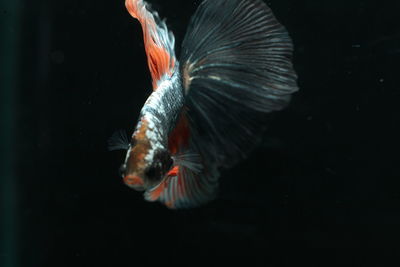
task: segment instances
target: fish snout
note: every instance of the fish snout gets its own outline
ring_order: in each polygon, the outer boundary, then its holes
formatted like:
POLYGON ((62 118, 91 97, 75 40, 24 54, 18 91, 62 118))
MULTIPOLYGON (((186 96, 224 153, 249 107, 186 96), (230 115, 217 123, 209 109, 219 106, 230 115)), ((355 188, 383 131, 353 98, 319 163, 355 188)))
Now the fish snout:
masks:
POLYGON ((131 188, 136 190, 137 191, 143 191, 145 190, 144 183, 143 179, 136 175, 126 175, 123 179, 125 184, 131 188))

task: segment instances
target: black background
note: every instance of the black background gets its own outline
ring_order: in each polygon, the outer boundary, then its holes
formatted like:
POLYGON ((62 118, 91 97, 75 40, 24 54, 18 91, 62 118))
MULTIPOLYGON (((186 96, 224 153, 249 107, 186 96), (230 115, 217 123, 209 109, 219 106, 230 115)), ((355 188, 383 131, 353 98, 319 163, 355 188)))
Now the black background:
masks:
MULTIPOLYGON (((300 259, 293 255, 290 248, 332 248, 336 249, 378 247, 396 248, 400 236, 399 111, 399 64, 400 58, 399 1, 359 1, 271 0, 267 2, 291 34, 295 44, 294 63, 299 76, 300 91, 295 95, 289 108, 275 115, 263 143, 246 161, 223 173, 219 198, 205 207, 186 211, 171 211, 157 203, 145 202, 141 194, 126 187, 118 176, 118 168, 124 157, 123 153, 106 151, 106 141, 113 131, 123 128, 132 131, 143 103, 151 91, 151 81, 146 61, 140 24, 127 13, 123 1, 60 0, 50 1, 20 1, 18 61, 18 89, 13 109, 16 121, 14 152, 15 157, 16 241, 16 258, 21 266, 142 266, 153 263, 179 263, 214 262, 213 257, 222 261, 245 259, 250 264, 270 266, 296 266, 300 259)), ((153 8, 158 10, 176 36, 178 51, 190 17, 200 2, 191 0, 152 0, 153 8)), ((327 261, 337 266, 347 263, 351 266, 382 266, 382 258, 372 261, 367 253, 354 255, 336 254, 317 266, 326 266, 327 261)), ((300 257, 307 261, 315 256, 315 249, 313 255, 300 257)), ((12 16, 5 8, 0 16, 12 16)))

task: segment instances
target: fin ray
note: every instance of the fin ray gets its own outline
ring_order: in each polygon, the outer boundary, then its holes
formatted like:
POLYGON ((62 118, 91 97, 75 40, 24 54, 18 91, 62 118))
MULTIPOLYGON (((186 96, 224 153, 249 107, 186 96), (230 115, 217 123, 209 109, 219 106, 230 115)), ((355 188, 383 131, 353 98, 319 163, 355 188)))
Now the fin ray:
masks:
POLYGON ((211 173, 199 169, 196 161, 200 159, 195 154, 187 153, 180 155, 181 159, 177 159, 175 163, 180 165, 175 165, 165 179, 157 186, 145 193, 145 199, 149 201, 159 201, 166 205, 168 208, 175 209, 190 208, 195 207, 210 201, 215 198, 218 185, 218 176, 216 172, 211 175, 211 173), (195 162, 189 163, 192 159, 195 162))
POLYGON ((274 111, 280 110, 286 106, 290 100, 290 95, 298 90, 296 81, 297 77, 291 62, 293 47, 291 40, 286 30, 276 19, 266 4, 261 0, 204 0, 192 18, 182 45, 181 64, 182 81, 186 95, 187 115, 190 122, 190 130, 192 134, 193 143, 198 143, 197 147, 200 154, 218 166, 228 167, 234 164, 239 160, 245 158, 261 137, 267 118, 265 114, 274 111))
POLYGON ((150 71, 152 78, 154 91, 157 87, 157 82, 160 81, 163 75, 167 75, 172 76, 172 75, 176 61, 174 49, 175 40, 173 34, 168 31, 165 21, 160 20, 157 12, 150 11, 146 2, 142 0, 126 0, 125 4, 128 11, 134 18, 138 19, 141 24, 143 29, 144 41, 150 71))
POLYGON ((115 132, 114 132, 110 138, 108 140, 108 149, 109 151, 122 150, 127 150, 129 149, 129 145, 130 143, 127 134, 125 130, 119 130, 115 132))

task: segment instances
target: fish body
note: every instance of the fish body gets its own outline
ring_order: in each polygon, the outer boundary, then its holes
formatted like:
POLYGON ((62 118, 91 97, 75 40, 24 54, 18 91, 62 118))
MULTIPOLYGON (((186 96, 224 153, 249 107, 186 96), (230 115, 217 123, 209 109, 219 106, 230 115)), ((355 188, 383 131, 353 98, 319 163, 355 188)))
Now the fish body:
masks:
MULTIPOLYGON (((174 53, 175 39, 165 24, 144 0, 126 0, 126 6, 130 14, 142 24, 146 52, 153 83, 153 91, 141 110, 139 121, 128 145, 126 145, 127 153, 121 172, 124 181, 129 187, 144 192, 145 199, 149 201, 159 201, 173 209, 195 207, 210 201, 216 197, 220 170, 230 167, 247 156, 260 140, 265 126, 265 118, 268 113, 280 110, 288 104, 292 93, 298 90, 296 81, 297 77, 291 62, 293 48, 291 40, 285 28, 276 20, 268 6, 261 0, 206 0, 202 2, 191 20, 183 44, 179 62, 174 53)), ((112 142, 114 148, 121 147, 112 142)))

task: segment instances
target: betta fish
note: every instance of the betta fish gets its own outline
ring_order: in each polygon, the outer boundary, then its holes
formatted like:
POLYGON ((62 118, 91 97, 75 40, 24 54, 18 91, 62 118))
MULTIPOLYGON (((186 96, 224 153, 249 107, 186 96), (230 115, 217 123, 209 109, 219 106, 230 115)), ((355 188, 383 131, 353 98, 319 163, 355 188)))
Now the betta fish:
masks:
POLYGON ((291 61, 293 50, 292 42, 284 26, 279 23, 268 6, 261 0, 204 0, 191 19, 181 47, 181 53, 179 61, 174 52, 175 40, 174 35, 168 29, 164 20, 143 0, 126 0, 126 7, 132 17, 136 18, 142 26, 144 43, 148 64, 152 79, 152 92, 142 108, 137 125, 130 140, 119 133, 110 140, 110 150, 123 148, 127 149, 125 161, 121 167, 121 175, 125 184, 138 191, 144 191, 144 198, 149 201, 159 201, 171 209, 189 208, 198 206, 213 200, 217 195, 220 171, 231 167, 248 156, 257 145, 263 135, 267 114, 280 110, 287 106, 293 93, 297 91, 297 77, 291 61))

